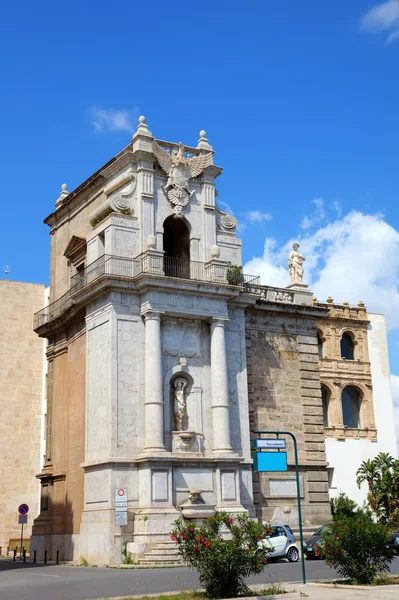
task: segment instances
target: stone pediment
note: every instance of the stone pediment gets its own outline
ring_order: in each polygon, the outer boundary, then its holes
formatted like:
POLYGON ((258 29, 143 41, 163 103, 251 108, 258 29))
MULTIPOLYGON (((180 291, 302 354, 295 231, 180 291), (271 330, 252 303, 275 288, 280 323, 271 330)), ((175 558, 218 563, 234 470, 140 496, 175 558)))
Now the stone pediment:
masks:
POLYGON ((64 256, 68 259, 75 265, 79 264, 86 255, 86 238, 81 236, 77 236, 73 235, 70 240, 64 252, 64 256))

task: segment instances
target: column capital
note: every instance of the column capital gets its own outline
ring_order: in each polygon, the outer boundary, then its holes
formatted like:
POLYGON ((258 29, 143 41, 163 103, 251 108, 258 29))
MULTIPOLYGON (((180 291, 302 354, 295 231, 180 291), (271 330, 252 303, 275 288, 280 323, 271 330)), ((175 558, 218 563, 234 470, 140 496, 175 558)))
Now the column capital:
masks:
POLYGON ((151 309, 146 307, 147 308, 143 308, 140 314, 141 314, 145 321, 150 320, 161 320, 161 317, 165 314, 164 311, 159 311, 151 309))
POLYGON ((224 328, 226 323, 229 321, 228 317, 212 317, 211 321, 210 319, 210 324, 211 328, 219 327, 223 327, 224 328))

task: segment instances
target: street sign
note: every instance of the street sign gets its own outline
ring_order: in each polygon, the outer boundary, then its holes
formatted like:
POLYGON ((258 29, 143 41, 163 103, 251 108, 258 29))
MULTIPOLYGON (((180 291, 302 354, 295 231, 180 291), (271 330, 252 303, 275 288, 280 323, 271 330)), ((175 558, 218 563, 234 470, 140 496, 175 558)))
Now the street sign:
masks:
POLYGON ((116 500, 115 504, 115 508, 120 509, 126 508, 127 511, 128 503, 129 502, 117 502, 116 500))
POLYGON ((260 438, 252 440, 252 447, 258 449, 286 449, 286 439, 276 439, 260 438))
POLYGON ((118 511, 117 509, 116 514, 116 526, 126 526, 128 521, 127 518, 127 511, 118 511))
POLYGON ((127 488, 115 488, 115 497, 114 495, 115 502, 126 501, 127 503, 128 497, 128 492, 127 488))
POLYGON ((19 515, 18 518, 18 524, 27 524, 28 520, 28 515, 26 514, 24 515, 19 515))
POLYGON ((22 515, 26 515, 29 511, 29 506, 26 504, 21 504, 18 509, 19 514, 22 515))
POLYGON ((254 463, 254 471, 263 472, 283 472, 288 470, 287 460, 287 456, 286 452, 276 452, 272 451, 270 452, 258 452, 254 453, 253 459, 254 463))

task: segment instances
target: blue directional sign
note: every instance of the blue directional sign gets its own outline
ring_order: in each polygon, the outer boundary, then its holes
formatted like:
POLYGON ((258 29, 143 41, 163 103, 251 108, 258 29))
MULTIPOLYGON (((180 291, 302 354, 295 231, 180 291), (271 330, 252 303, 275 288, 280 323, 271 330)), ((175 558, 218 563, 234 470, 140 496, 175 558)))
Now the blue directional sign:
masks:
POLYGON ((287 452, 279 452, 271 451, 269 452, 255 452, 253 455, 254 467, 254 471, 263 472, 283 472, 288 470, 287 459, 287 452))
POLYGON ((29 506, 26 504, 21 504, 18 509, 19 514, 22 515, 26 515, 29 511, 29 506))

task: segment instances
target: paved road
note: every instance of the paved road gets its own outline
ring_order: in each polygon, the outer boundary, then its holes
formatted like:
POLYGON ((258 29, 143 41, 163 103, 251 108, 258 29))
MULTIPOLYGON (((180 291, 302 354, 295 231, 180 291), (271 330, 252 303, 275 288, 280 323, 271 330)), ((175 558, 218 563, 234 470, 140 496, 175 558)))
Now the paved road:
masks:
MULTIPOLYGON (((198 588, 199 583, 197 573, 187 568, 147 569, 119 569, 22 564, 0 561, 0 600, 90 600, 95 598, 153 593, 198 588)), ((301 570, 300 563, 287 563, 282 561, 268 566, 263 574, 250 579, 250 583, 264 583, 281 580, 288 582, 297 582, 301 580, 301 570)), ((328 568, 323 561, 308 561, 306 567, 308 580, 320 579, 334 576, 334 571, 328 568)), ((394 557, 391 568, 392 572, 399 572, 399 557, 394 557)))

